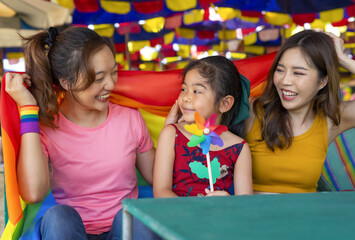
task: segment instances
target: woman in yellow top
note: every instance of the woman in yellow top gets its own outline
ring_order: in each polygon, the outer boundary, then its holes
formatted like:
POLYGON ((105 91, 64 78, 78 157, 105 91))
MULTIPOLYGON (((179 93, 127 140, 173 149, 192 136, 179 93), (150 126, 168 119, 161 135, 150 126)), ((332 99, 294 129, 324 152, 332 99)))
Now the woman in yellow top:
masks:
POLYGON ((250 110, 250 118, 245 121, 245 137, 251 150, 253 163, 253 185, 255 193, 284 193, 315 192, 326 155, 328 146, 338 135, 348 129, 355 127, 355 101, 341 102, 339 95, 340 88, 339 83, 340 78, 338 70, 339 64, 355 74, 355 62, 343 53, 343 41, 331 34, 316 32, 312 30, 305 30, 290 37, 281 47, 275 58, 267 78, 267 84, 264 93, 252 102, 250 110))

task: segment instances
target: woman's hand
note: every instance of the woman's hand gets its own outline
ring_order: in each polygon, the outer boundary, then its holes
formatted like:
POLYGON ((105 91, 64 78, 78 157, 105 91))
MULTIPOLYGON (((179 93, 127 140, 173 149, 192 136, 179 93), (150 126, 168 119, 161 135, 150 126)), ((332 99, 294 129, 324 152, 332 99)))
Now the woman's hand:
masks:
POLYGON ((338 37, 332 33, 326 32, 325 32, 333 41, 334 45, 339 61, 340 65, 343 66, 343 64, 348 58, 344 52, 344 40, 342 38, 338 37))
POLYGON ((37 101, 31 93, 26 87, 24 83, 29 87, 31 86, 30 76, 26 74, 22 74, 14 73, 7 72, 5 78, 6 86, 5 90, 13 99, 20 107, 26 105, 37 105, 37 101))
POLYGON ((355 74, 355 61, 347 56, 344 52, 344 43, 343 39, 340 38, 331 33, 324 33, 326 34, 333 40, 335 49, 338 57, 340 66, 346 69, 350 72, 354 74, 355 74))
POLYGON ((212 192, 208 189, 207 188, 205 189, 206 195, 207 196, 230 196, 230 194, 229 193, 225 191, 217 190, 212 192))
POLYGON ((183 117, 180 117, 179 111, 179 107, 177 103, 178 102, 175 102, 170 111, 165 121, 164 126, 171 124, 177 123, 183 121, 183 117))

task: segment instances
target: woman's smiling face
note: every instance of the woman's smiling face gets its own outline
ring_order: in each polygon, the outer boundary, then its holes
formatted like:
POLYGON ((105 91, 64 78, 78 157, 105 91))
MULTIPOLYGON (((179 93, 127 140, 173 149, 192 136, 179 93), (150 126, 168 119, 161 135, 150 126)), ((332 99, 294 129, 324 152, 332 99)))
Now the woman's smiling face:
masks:
MULTIPOLYGON (((75 101, 71 101, 76 107, 88 110, 100 111, 107 110, 109 101, 109 97, 111 92, 114 88, 117 81, 117 65, 115 61, 114 57, 109 47, 105 46, 92 56, 92 63, 96 76, 95 80, 87 89, 77 92, 73 92, 75 101)), ((80 78, 77 83, 78 87, 85 80, 80 78)), ((65 96, 70 98, 70 95, 65 96)))
POLYGON ((289 111, 300 111, 304 110, 307 111, 312 105, 316 95, 320 89, 327 85, 327 78, 320 79, 319 74, 316 68, 308 63, 309 61, 306 60, 305 55, 301 52, 300 48, 297 47, 286 50, 281 57, 273 76, 273 82, 276 88, 283 107, 289 111))

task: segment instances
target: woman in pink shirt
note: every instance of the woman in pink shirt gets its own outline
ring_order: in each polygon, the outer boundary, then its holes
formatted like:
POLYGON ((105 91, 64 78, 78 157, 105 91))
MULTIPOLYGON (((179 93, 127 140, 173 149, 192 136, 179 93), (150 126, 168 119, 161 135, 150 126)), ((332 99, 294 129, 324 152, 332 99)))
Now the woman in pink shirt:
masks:
MULTIPOLYGON (((109 97, 117 81, 117 65, 113 48, 108 42, 93 31, 82 27, 70 27, 61 31, 51 27, 48 31, 41 32, 26 39, 25 50, 26 74, 6 73, 6 90, 20 107, 21 123, 21 144, 17 168, 20 195, 25 202, 32 203, 41 202, 50 187, 58 205, 47 211, 43 218, 41 226, 41 239, 120 239, 122 235, 121 218, 121 201, 126 198, 137 198, 138 194, 135 166, 136 166, 146 181, 151 184, 155 150, 147 128, 138 110, 116 105, 109 102, 109 97)), ((153 237, 138 220, 134 225, 135 239, 153 237)))

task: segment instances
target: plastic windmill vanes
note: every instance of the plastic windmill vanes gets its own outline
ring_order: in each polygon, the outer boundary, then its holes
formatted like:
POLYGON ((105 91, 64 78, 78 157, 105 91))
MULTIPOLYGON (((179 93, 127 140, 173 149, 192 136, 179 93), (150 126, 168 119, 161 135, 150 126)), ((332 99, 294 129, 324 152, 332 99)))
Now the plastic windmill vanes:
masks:
POLYGON ((215 125, 217 115, 216 113, 212 114, 210 118, 206 120, 197 112, 195 112, 194 116, 196 124, 185 125, 185 129, 189 132, 193 134, 190 139, 190 141, 186 144, 190 147, 194 147, 200 144, 201 150, 202 148, 202 153, 206 155, 208 172, 210 188, 211 192, 214 191, 212 174, 210 157, 209 152, 210 146, 211 144, 220 146, 221 148, 223 145, 223 140, 218 136, 223 132, 227 131, 229 129, 223 125, 215 125))

